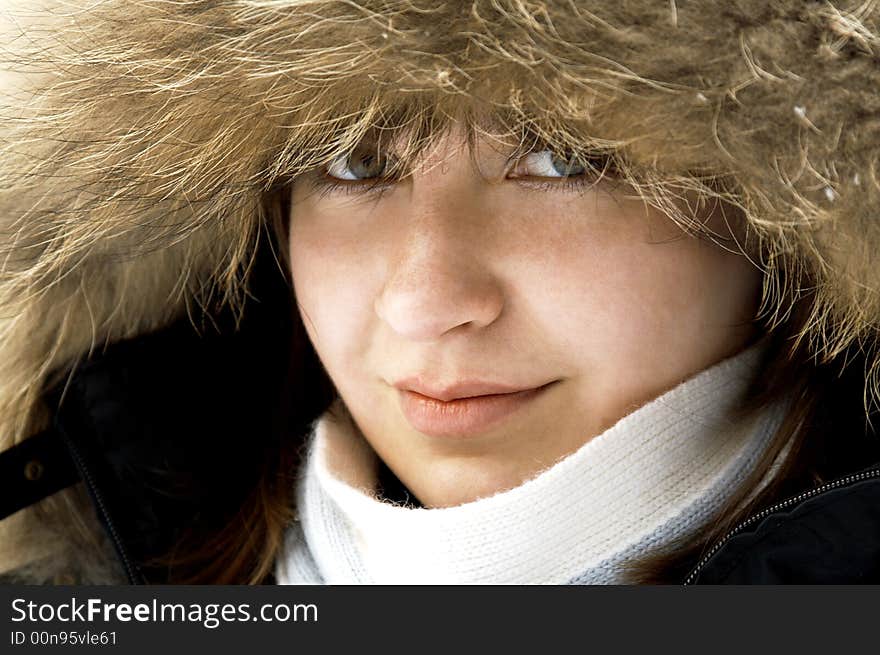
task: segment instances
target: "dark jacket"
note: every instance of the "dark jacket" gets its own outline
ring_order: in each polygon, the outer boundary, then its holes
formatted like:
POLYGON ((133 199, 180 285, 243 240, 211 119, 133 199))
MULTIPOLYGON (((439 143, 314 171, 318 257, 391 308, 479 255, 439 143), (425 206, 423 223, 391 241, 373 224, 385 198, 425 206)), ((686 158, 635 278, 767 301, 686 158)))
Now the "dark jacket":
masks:
MULTIPOLYGON (((279 438, 296 439, 315 415, 297 415, 295 395, 309 392, 306 401, 316 415, 330 402, 315 397, 314 390, 296 390, 288 371, 292 334, 290 291, 270 253, 263 249, 255 265, 252 292, 239 322, 228 308, 219 309, 196 328, 185 318, 168 328, 112 344, 80 366, 47 395, 47 404, 54 409, 50 427, 0 455, 0 518, 76 482, 84 487, 120 567, 118 581, 164 583, 168 572, 165 564, 149 564, 154 557, 167 554, 180 539, 192 534, 197 540, 236 519, 239 509, 279 454, 279 438)), ((109 577, 94 574, 95 565, 72 561, 60 578, 65 581, 106 581, 109 577)), ((53 574, 42 575, 40 568, 6 576, 9 581, 48 582, 53 574)), ((310 380, 320 379, 320 370, 303 370, 310 380)), ((55 526, 60 535, 71 531, 64 525, 55 526)), ((313 360, 303 359, 307 368, 316 366, 313 360)), ((80 552, 84 562, 95 558, 80 552)))
POLYGON ((701 559, 683 580, 687 584, 880 584, 880 461, 870 466, 796 495, 788 497, 755 513, 732 530, 701 559))

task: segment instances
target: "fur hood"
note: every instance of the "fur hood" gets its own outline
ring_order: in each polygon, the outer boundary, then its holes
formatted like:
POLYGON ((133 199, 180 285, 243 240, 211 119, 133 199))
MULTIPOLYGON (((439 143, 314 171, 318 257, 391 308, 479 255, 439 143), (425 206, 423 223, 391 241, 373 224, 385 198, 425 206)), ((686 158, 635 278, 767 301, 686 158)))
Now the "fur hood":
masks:
MULTIPOLYGON (((33 3, 16 0, 2 9, 0 156, 0 447, 7 448, 39 430, 48 419, 44 390, 104 346, 169 324, 217 300, 240 308, 256 244, 268 219, 263 198, 304 171, 336 158, 376 126, 411 128, 400 161, 417 156, 421 139, 454 120, 487 125, 521 142, 529 134, 556 146, 613 153, 648 201, 665 206, 685 189, 736 202, 754 228, 766 277, 762 310, 771 322, 785 320, 795 297, 809 297, 809 314, 801 334, 817 358, 830 359, 855 348, 868 351, 867 390, 876 393, 879 367, 875 348, 880 317, 880 176, 877 145, 880 141, 880 8, 877 0, 667 0, 478 0, 436 2, 424 0, 187 0, 182 2, 102 0, 33 3)), ((7 519, 0 570, 20 564, 14 550, 7 519)))

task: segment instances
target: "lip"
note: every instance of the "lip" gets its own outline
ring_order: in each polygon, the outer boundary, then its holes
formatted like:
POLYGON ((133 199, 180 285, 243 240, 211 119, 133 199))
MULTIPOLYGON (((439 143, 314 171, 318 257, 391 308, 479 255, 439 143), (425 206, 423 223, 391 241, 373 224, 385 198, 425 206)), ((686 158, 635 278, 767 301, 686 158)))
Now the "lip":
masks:
POLYGON ((529 390, 537 387, 528 387, 489 382, 480 380, 464 380, 448 386, 442 386, 433 385, 423 382, 421 378, 413 377, 398 381, 392 385, 398 389, 412 391, 422 396, 445 402, 479 396, 492 395, 511 394, 529 390))
POLYGON ((430 390, 416 382, 403 382, 397 384, 400 408, 406 419, 414 429, 426 435, 434 437, 465 437, 479 435, 509 417, 543 393, 552 383, 525 389, 484 382, 465 382, 441 389, 430 390))

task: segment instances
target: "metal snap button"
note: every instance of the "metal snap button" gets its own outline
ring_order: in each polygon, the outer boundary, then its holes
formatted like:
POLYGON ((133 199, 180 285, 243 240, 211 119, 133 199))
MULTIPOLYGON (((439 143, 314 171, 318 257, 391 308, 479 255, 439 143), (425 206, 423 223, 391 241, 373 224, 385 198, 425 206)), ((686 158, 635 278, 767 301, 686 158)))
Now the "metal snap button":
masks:
POLYGON ((24 469, 24 475, 27 480, 32 481, 38 481, 43 475, 44 471, 44 467, 41 461, 34 459, 26 462, 24 469))

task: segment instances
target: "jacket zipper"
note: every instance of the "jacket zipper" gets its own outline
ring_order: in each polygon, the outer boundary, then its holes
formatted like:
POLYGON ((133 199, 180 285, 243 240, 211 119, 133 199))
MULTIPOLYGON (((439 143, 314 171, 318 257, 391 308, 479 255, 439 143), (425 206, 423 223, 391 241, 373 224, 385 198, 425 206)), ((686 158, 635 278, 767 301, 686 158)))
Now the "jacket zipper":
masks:
POLYGON ((824 484, 775 504, 744 520, 723 536, 698 563, 684 581, 682 585, 690 585, 709 561, 718 551, 725 544, 740 531, 776 512, 794 505, 830 490, 835 489, 868 479, 880 477, 880 468, 876 468, 850 475, 824 484))
POLYGON ((127 575, 130 584, 134 585, 143 584, 143 580, 138 570, 133 564, 125 546, 114 524, 103 497, 96 484, 77 446, 62 427, 56 421, 56 426, 75 461, 80 473, 103 517, 115 548, 127 575))

